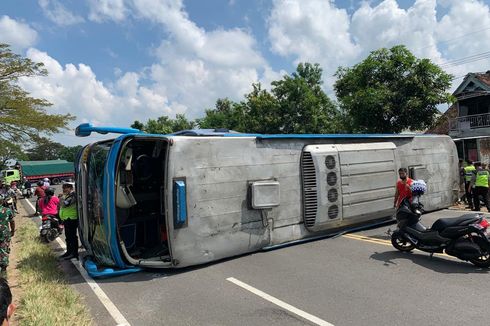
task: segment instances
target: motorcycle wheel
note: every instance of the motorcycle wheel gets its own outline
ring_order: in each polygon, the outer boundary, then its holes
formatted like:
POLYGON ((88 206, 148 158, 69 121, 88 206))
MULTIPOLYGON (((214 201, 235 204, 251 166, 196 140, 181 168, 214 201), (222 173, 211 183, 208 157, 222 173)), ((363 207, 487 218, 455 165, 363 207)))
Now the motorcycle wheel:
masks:
POLYGON ((484 249, 485 247, 483 243, 481 242, 485 241, 479 237, 474 236, 473 239, 474 243, 478 244, 483 254, 483 255, 477 258, 472 259, 468 260, 474 265, 478 267, 485 268, 489 268, 490 266, 490 252, 488 249, 484 249))
POLYGON ((404 252, 408 252, 412 251, 415 247, 416 246, 402 236, 402 234, 396 231, 393 233, 391 237, 391 242, 394 248, 395 248, 400 251, 404 252))
POLYGON ((49 242, 55 240, 58 236, 59 235, 57 230, 53 229, 50 229, 47 234, 47 236, 46 236, 49 242))
POLYGON ((41 234, 40 237, 42 242, 46 243, 50 243, 49 242, 48 238, 46 234, 41 234))

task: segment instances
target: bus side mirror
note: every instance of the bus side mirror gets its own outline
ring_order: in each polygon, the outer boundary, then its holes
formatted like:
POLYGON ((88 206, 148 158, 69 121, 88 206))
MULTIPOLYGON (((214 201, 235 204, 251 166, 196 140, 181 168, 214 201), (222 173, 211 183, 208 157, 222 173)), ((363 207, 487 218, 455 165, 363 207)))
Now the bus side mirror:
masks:
POLYGON ((75 130, 75 135, 79 137, 85 137, 90 136, 91 132, 94 126, 89 123, 83 123, 85 124, 80 124, 75 130))

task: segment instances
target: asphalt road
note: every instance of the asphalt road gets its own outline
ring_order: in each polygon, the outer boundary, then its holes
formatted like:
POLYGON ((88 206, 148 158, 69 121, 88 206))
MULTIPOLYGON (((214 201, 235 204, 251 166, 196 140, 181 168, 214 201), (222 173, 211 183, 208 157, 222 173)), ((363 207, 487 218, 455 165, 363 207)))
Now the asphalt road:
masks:
MULTIPOLYGON (((407 254, 396 251, 389 242, 386 232, 392 225, 346 235, 238 257, 199 267, 171 273, 163 271, 145 272, 96 281, 131 325, 316 325, 306 319, 312 316, 336 326, 349 325, 488 325, 490 321, 488 310, 490 299, 489 285, 490 271, 476 268, 470 264, 442 255, 430 257, 428 253, 416 252, 407 254), (253 287, 254 293, 232 282, 230 278, 253 287), (292 306, 303 311, 303 315, 292 312, 292 306), (279 301, 270 302, 268 295, 279 301)), ((71 282, 84 296, 99 325, 116 325, 75 270, 64 264, 71 282)), ((440 217, 460 216, 461 212, 445 210, 424 215, 424 223, 428 225, 440 217)))

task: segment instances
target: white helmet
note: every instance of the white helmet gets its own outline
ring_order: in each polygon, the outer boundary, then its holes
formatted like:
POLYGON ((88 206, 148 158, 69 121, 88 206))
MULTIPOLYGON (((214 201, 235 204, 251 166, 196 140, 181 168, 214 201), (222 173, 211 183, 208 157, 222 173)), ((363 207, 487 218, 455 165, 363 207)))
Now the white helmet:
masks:
POLYGON ((416 194, 423 195, 427 190, 427 186, 424 180, 414 180, 411 186, 411 191, 416 194))
POLYGON ((44 178, 43 181, 45 182, 49 182, 49 179, 48 178, 44 178))

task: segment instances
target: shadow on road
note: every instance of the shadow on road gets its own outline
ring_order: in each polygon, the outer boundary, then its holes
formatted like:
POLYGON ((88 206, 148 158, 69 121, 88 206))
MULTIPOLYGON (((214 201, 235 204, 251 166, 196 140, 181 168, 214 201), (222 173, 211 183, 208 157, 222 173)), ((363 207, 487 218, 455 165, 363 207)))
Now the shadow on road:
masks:
POLYGON ((398 265, 397 260, 410 260, 411 262, 423 267, 439 273, 450 274, 490 274, 490 269, 483 269, 466 262, 453 260, 442 257, 435 256, 431 257, 427 254, 411 253, 404 253, 397 251, 388 251, 386 252, 376 252, 370 256, 370 258, 382 262, 385 266, 398 265))

